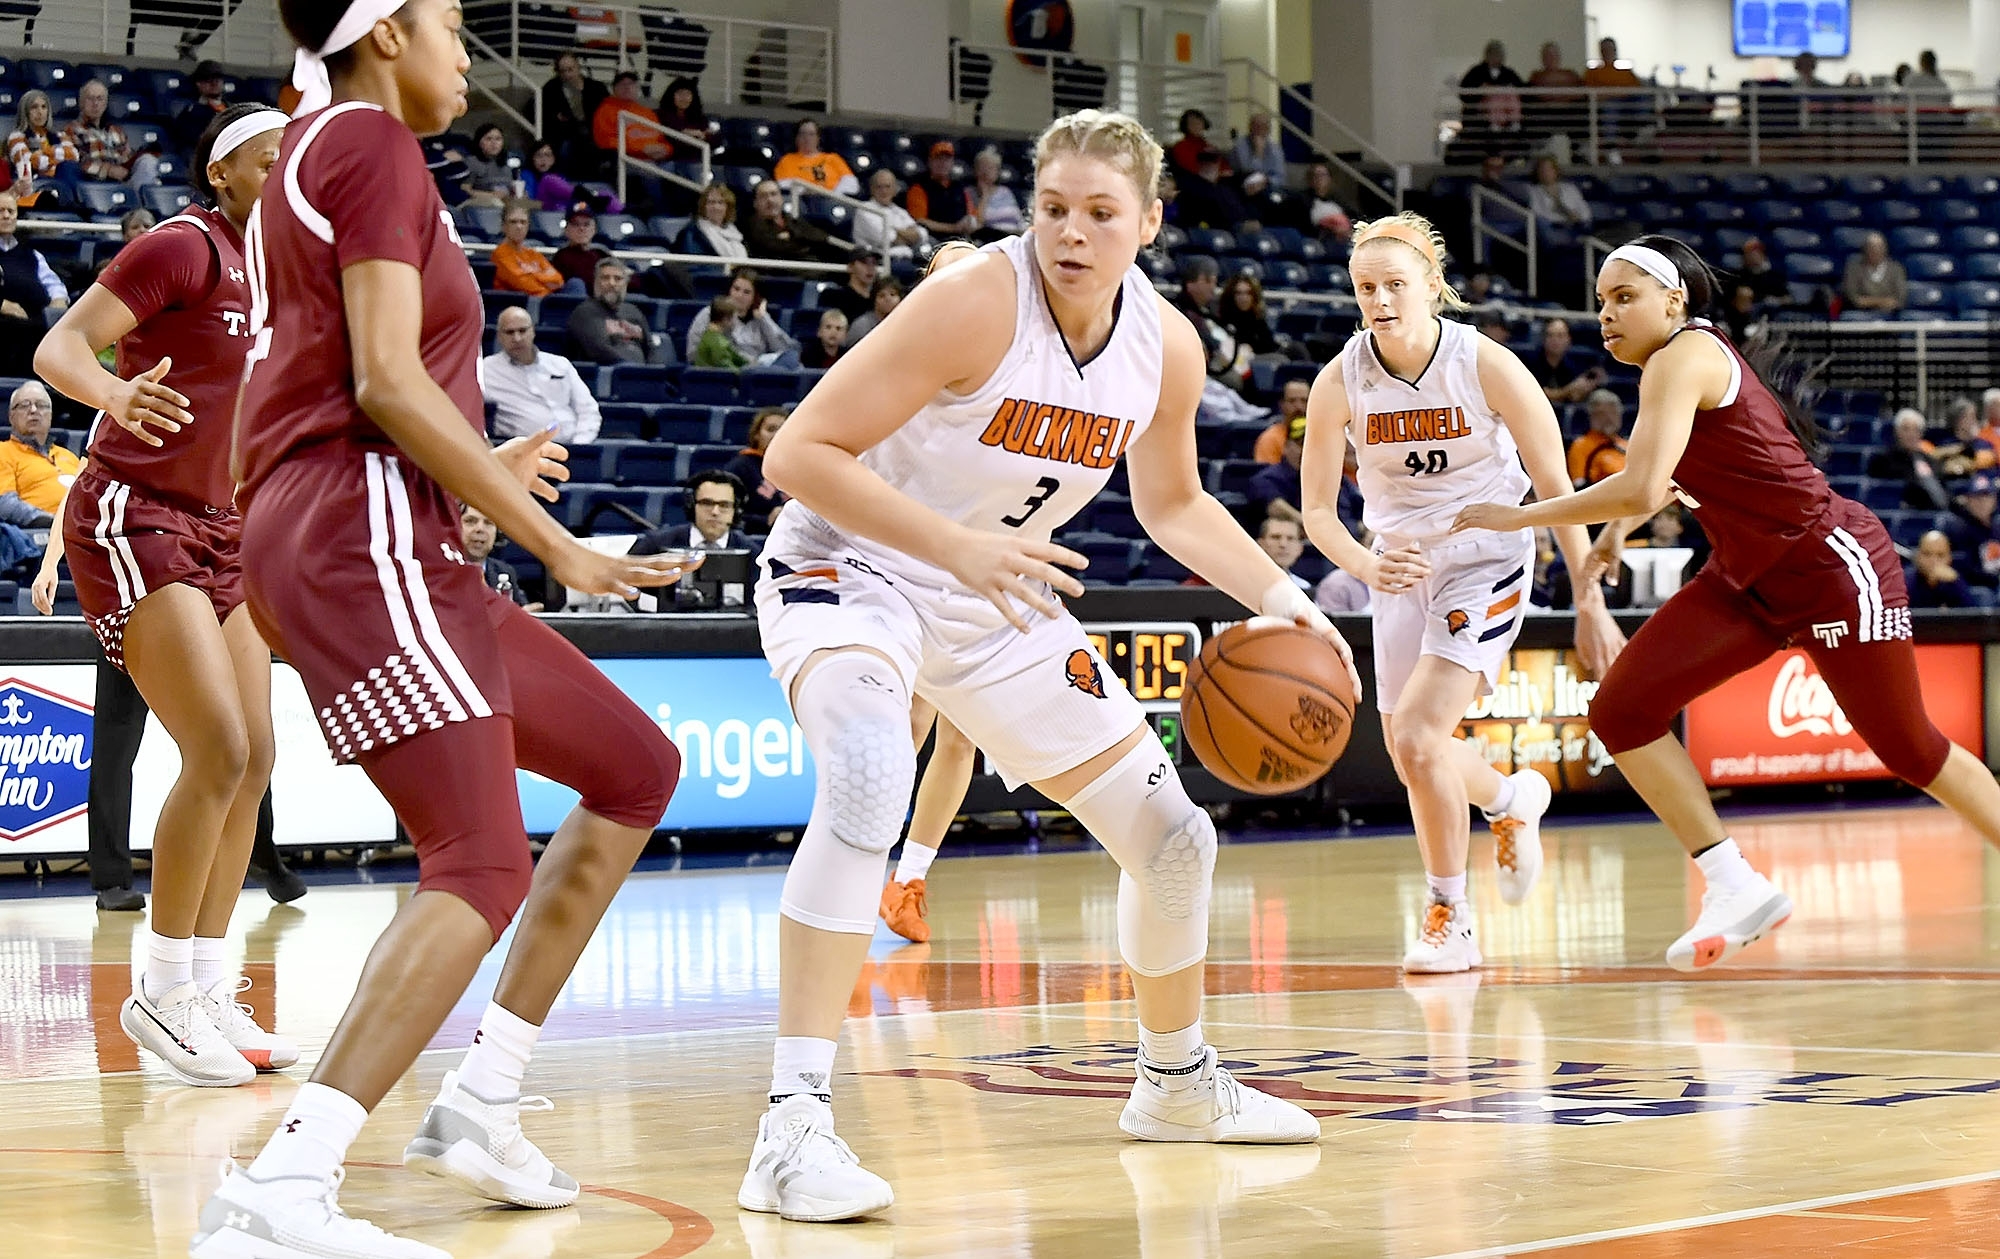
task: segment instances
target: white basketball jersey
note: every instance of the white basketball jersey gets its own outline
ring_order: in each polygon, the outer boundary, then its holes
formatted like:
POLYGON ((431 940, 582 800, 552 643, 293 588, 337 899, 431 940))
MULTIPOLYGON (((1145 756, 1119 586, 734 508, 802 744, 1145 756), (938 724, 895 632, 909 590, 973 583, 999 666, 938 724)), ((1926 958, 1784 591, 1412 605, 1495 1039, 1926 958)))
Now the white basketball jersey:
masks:
POLYGON ((1441 319, 1441 336, 1432 360, 1413 382, 1393 376, 1381 362, 1370 331, 1359 331, 1348 343, 1342 361, 1350 412, 1349 439, 1357 453, 1359 485, 1364 499, 1364 523, 1377 533, 1400 541, 1444 536, 1461 507, 1475 503, 1519 503, 1531 485, 1510 431, 1486 401, 1476 368, 1479 333, 1469 325, 1441 319))
MULTIPOLYGON (((1135 265, 1125 273, 1111 337, 1094 358, 1077 364, 1049 309, 1030 233, 990 244, 981 251, 1005 255, 1015 271, 1016 312, 1014 340, 991 378, 970 395, 941 392, 902 426, 859 458, 894 487, 947 518, 975 529, 1046 540, 1080 511, 1102 488, 1122 452, 1144 432, 1157 409, 1163 365, 1163 340, 1158 301, 1150 279, 1135 265)), ((867 539, 849 537, 796 502, 781 513, 772 544, 790 541, 849 548, 890 571, 933 580, 951 580, 922 562, 867 539)))

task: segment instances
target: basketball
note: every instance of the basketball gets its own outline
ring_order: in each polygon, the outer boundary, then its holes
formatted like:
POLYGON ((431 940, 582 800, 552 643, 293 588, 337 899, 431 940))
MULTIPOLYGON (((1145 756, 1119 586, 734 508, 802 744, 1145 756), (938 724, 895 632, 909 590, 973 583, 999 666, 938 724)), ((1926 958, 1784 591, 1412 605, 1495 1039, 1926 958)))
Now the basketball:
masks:
POLYGON ((1323 637, 1286 620, 1258 616, 1208 640, 1191 666, 1182 698, 1183 734, 1203 765, 1229 786, 1251 793, 1274 795, 1299 790, 1320 778, 1341 756, 1349 740, 1356 698, 1348 672, 1334 646, 1323 637))

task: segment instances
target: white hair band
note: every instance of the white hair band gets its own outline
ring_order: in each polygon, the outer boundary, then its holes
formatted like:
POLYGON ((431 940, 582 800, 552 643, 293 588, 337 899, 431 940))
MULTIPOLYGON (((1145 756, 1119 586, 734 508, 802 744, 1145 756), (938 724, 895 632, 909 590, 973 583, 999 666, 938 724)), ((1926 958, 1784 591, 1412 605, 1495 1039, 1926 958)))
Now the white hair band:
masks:
POLYGON ((1603 265, 1607 267, 1613 262, 1622 261, 1637 267, 1670 291, 1680 291, 1685 298, 1688 292, 1677 265, 1663 253, 1647 246, 1635 244, 1627 244, 1617 248, 1607 256, 1603 265))
POLYGON ((242 116, 225 127, 218 136, 209 155, 209 162, 222 161, 249 140, 272 131, 281 131, 290 120, 288 115, 275 109, 259 111, 242 116))
POLYGON ((354 0, 323 45, 318 51, 298 50, 295 55, 292 83, 302 94, 293 116, 301 116, 329 105, 332 99, 330 79, 324 64, 325 58, 351 47, 367 36, 377 22, 387 19, 404 7, 408 0, 354 0))

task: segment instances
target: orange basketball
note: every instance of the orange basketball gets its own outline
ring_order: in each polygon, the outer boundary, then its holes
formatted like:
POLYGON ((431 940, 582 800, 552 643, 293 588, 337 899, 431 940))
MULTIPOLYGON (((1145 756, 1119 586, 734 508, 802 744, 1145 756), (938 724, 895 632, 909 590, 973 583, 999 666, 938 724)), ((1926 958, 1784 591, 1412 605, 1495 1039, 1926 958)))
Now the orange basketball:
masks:
POLYGON ((1203 765, 1226 784, 1249 793, 1273 795, 1299 790, 1320 778, 1342 754, 1349 739, 1356 698, 1347 670, 1331 642, 1287 620, 1259 617, 1232 627, 1208 640, 1191 666, 1182 699, 1183 734, 1203 765))

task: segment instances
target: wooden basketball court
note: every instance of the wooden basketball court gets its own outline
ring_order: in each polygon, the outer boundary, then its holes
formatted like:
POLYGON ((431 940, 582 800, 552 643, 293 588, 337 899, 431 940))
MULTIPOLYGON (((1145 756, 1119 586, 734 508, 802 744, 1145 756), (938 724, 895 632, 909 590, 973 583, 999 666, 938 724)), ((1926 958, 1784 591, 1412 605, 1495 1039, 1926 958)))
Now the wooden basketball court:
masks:
MULTIPOLYGON (((1716 974, 1683 978, 1659 960, 1698 902, 1680 851, 1657 826, 1555 829, 1543 883, 1524 907, 1502 907, 1475 842, 1475 902, 1487 967, 1475 977, 1404 978, 1395 964, 1423 906, 1422 873, 1409 838, 1226 845, 1219 863, 1207 1029, 1240 1075, 1323 1116, 1320 1146, 1273 1149, 1139 1145, 1115 1127, 1131 1077, 1132 1009, 1115 953, 1115 867, 1095 850, 941 861, 931 875, 932 945, 906 946, 883 931, 855 998, 835 1089, 842 1134, 899 1195, 886 1221, 800 1226, 738 1212, 733 1200, 764 1097, 776 1000, 778 868, 644 874, 627 885, 553 1015, 527 1084, 556 1108, 526 1117, 529 1133, 588 1189, 577 1209, 538 1214, 485 1206, 397 1166, 403 1145, 490 993, 498 952, 437 1043, 370 1121, 352 1154, 343 1201, 351 1212, 469 1259, 974 1256, 1488 1256, 1551 1253, 1604 1259, 2000 1255, 2000 858, 1939 808, 1913 807, 1757 820, 1734 833, 1799 906, 1789 926, 1716 974)), ((77 897, 0 902, 0 1208, 6 1253, 24 1258, 180 1256, 224 1157, 252 1157, 307 1068, 231 1091, 179 1088, 117 1031, 139 915, 101 915, 77 897)), ((347 999, 368 947, 409 886, 318 887, 295 909, 246 893, 238 912, 257 1004, 315 1058, 347 999)))

